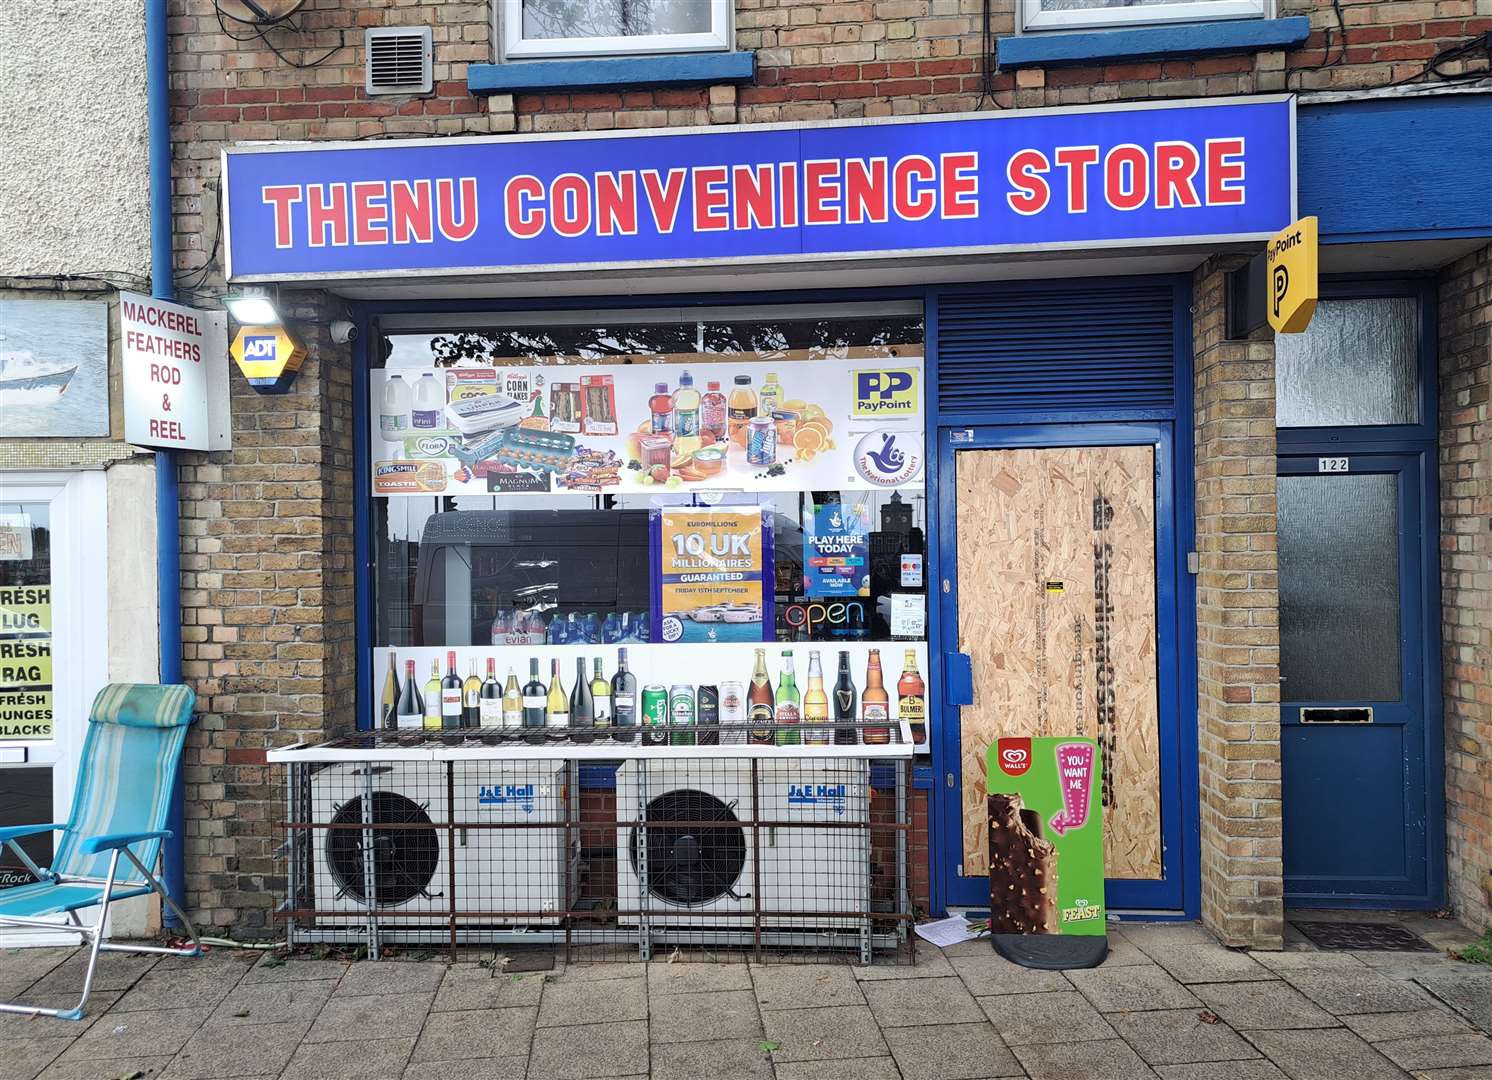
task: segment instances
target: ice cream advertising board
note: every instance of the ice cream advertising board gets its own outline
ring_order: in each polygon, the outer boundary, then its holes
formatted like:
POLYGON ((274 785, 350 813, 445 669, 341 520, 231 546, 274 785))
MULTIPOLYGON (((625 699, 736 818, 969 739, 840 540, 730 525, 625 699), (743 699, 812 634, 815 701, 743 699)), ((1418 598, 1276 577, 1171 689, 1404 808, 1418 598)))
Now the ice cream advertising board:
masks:
POLYGON ((772 518, 771 511, 693 508, 678 510, 653 510, 650 519, 654 555, 653 606, 650 625, 654 642, 736 642, 774 640, 773 594, 766 584, 772 560, 772 518))
MULTIPOLYGON (((991 931, 1000 949, 1002 936, 1039 935, 1098 937, 1106 935, 1101 794, 1101 764, 1097 740, 1073 737, 999 738, 989 750, 987 760, 991 913, 991 931)), ((1076 962, 1059 966, 1087 966, 1076 962)))
POLYGON ((793 491, 921 487, 924 478, 923 369, 920 356, 808 363, 789 361, 397 368, 372 372, 371 471, 373 495, 444 494, 654 493, 677 490, 793 491))

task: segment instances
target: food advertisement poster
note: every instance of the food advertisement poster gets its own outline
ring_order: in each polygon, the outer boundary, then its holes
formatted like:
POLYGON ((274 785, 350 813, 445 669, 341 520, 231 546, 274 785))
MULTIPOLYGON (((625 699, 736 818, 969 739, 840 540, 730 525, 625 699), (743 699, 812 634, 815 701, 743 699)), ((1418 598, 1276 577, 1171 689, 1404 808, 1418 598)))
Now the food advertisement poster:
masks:
POLYGON ((1052 934, 1094 936, 1106 935, 1100 756, 1096 739, 1057 737, 998 738, 987 757, 991 930, 995 934, 1052 934))
POLYGON ((795 361, 389 368, 372 372, 371 473, 373 495, 585 492, 635 494, 682 490, 796 491, 917 487, 923 484, 923 372, 921 358, 894 357, 884 361, 848 360, 808 365, 795 361))
POLYGON ((738 642, 774 640, 771 583, 772 564, 772 512, 759 509, 686 508, 651 511, 653 563, 651 630, 653 642, 738 642))
POLYGON ((870 596, 869 553, 870 514, 868 504, 827 503, 815 505, 806 539, 803 592, 805 596, 814 598, 865 597, 870 596))
POLYGON ((52 738, 53 726, 52 659, 51 652, 52 608, 49 584, 0 586, 0 741, 44 741, 52 738))

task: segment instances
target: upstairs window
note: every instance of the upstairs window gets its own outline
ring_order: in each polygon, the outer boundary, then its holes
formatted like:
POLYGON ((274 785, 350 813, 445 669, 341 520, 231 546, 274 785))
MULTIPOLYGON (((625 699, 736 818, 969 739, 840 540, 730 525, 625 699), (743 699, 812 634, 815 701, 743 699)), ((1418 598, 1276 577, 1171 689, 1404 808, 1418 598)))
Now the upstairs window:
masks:
POLYGON ((733 6, 731 0, 502 0, 498 7, 503 52, 506 59, 523 59, 719 51, 732 48, 733 6))
POLYGON ((1118 28, 1177 22, 1266 17, 1270 0, 1021 0, 1022 29, 1028 31, 1098 28, 1118 28))

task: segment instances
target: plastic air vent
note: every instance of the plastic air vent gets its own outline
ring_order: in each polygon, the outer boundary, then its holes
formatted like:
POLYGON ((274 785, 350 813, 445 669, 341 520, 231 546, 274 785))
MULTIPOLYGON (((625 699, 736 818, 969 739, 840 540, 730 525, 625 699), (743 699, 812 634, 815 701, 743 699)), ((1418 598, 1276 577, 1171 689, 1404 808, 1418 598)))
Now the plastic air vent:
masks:
POLYGON ((367 29, 365 42, 366 90, 369 95, 414 95, 431 93, 433 86, 433 51, 431 29, 427 27, 387 27, 367 29))

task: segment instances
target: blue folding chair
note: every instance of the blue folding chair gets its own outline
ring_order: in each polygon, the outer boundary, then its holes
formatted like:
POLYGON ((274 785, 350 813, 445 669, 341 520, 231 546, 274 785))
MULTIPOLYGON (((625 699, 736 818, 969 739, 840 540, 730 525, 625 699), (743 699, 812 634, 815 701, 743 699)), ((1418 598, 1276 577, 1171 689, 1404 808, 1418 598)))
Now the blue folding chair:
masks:
POLYGON ((157 864, 161 841, 172 834, 164 828, 196 695, 184 685, 112 684, 100 691, 93 705, 69 822, 0 828, 0 843, 12 849, 37 881, 0 891, 0 928, 67 929, 81 934, 90 949, 81 997, 73 1009, 59 1009, 0 1003, 0 1011, 78 1020, 83 1016, 101 950, 188 956, 201 955, 197 930, 151 871, 157 864), (114 901, 156 892, 188 931, 192 947, 182 949, 105 942, 109 907, 114 901), (18 838, 59 830, 63 835, 50 868, 39 868, 16 843, 18 838), (96 905, 99 910, 96 925, 83 925, 76 912, 96 905), (121 854, 131 865, 120 872, 121 854), (68 924, 51 917, 66 913, 68 924))

